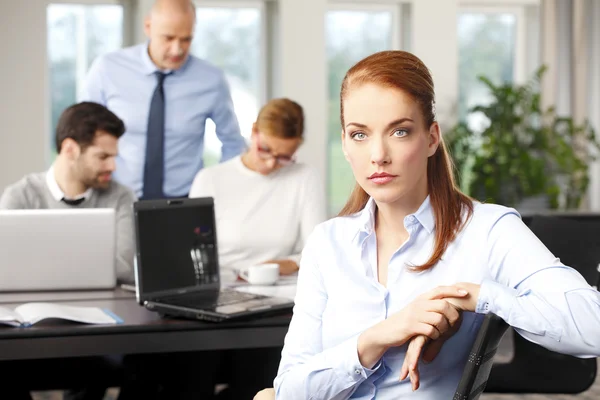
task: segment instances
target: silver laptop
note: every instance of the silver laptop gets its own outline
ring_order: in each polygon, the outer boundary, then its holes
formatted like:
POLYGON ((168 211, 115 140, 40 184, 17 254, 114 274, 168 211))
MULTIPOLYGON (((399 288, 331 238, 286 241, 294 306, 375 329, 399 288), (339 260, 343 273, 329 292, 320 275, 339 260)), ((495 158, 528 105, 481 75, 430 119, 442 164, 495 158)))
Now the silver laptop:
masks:
POLYGON ((80 209, 0 210, 0 291, 74 290, 93 289, 113 289, 116 285, 115 257, 116 251, 116 225, 114 208, 84 208, 80 209))

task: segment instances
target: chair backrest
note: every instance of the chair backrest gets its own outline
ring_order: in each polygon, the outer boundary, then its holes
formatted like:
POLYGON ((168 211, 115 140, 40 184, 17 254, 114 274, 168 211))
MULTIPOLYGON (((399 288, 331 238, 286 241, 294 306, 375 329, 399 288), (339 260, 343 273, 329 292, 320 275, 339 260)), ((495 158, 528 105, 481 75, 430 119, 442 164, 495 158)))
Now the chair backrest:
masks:
POLYGON ((584 216, 558 216, 536 215, 531 218, 530 227, 532 231, 556 257, 560 258, 563 263, 577 270, 591 286, 598 286, 600 275, 598 268, 600 261, 600 224, 600 214, 587 214, 584 216))
MULTIPOLYGON (((527 340, 517 333, 513 331, 514 355, 509 363, 497 365, 490 375, 486 391, 498 393, 580 393, 588 389, 594 382, 597 371, 596 359, 582 359, 548 350, 527 340)), ((591 286, 598 285, 600 276, 596 268, 600 262, 600 213, 554 213, 550 215, 524 215, 523 220, 548 249, 565 264, 577 270, 591 286)))
POLYGON ((508 325, 504 320, 492 313, 490 313, 485 316, 470 352, 468 360, 464 368, 462 376, 454 396, 452 400, 473 400, 478 399, 485 389, 493 364, 493 360, 498 348, 500 342, 508 327, 508 325))

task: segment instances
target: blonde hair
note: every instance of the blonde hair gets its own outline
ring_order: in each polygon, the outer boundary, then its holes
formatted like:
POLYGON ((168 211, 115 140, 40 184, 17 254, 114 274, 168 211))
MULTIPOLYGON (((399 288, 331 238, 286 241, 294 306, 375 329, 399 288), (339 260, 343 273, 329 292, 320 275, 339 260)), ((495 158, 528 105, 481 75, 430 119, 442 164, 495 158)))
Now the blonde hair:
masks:
POLYGON ((273 99, 263 106, 259 112, 255 125, 255 129, 263 133, 276 137, 286 139, 299 138, 303 138, 304 124, 304 116, 303 109, 298 103, 286 98, 273 99))

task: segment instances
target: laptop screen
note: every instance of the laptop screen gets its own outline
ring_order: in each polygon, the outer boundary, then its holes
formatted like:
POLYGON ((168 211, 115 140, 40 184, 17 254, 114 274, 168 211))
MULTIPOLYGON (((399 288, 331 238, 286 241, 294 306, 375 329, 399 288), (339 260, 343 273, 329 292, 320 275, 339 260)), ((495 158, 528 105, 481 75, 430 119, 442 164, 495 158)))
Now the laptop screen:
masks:
POLYGON ((36 209, 0 210, 0 291, 36 291, 113 289, 116 285, 115 262, 116 228, 115 210, 111 208, 70 208, 68 209, 36 209))
POLYGON ((138 247, 136 271, 141 294, 146 295, 151 293, 190 289, 203 285, 218 284, 219 280, 218 258, 216 240, 214 209, 212 198, 164 200, 142 201, 135 204, 136 230, 138 247))

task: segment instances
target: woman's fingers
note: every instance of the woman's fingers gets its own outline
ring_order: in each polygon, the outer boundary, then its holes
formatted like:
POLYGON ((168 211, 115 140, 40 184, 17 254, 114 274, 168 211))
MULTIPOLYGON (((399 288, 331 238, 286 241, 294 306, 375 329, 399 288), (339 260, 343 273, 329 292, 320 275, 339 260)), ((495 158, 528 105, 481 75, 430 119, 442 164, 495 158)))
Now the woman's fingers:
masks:
POLYGON ((446 340, 450 338, 459 330, 462 323, 462 318, 459 318, 453 326, 438 339, 435 341, 430 342, 423 352, 421 359, 426 362, 432 362, 436 358, 444 344, 446 340))
MULTIPOLYGON (((450 324, 445 315, 438 312, 430 311, 423 314, 420 319, 420 322, 433 326, 438 331, 441 336, 451 328, 450 324)), ((425 336, 432 337, 427 335, 425 336)))
POLYGON ((454 308, 463 311, 469 311, 469 309, 470 299, 464 298, 446 298, 445 301, 446 301, 454 308))
POLYGON ((415 328, 415 335, 423 335, 433 340, 435 340, 441 336, 440 332, 434 324, 424 322, 420 322, 415 325, 414 330, 415 328))
POLYGON ((438 286, 432 290, 421 295, 422 299, 431 300, 441 299, 448 298, 460 298, 464 297, 468 295, 468 293, 465 289, 454 286, 438 286))
POLYGON ((409 374, 409 370, 414 367, 415 360, 419 361, 418 360, 418 354, 423 346, 419 343, 423 342, 423 344, 426 342, 426 337, 421 335, 413 338, 409 343, 402 367, 401 369, 400 378, 401 381, 407 378, 409 374))
POLYGON ((430 342, 429 344, 423 353, 421 359, 426 362, 432 362, 439 353, 444 344, 448 337, 443 336, 437 340, 430 342))
POLYGON ((431 300, 427 302, 426 310, 436 312, 444 315, 452 327, 460 317, 460 313, 454 305, 448 300, 431 300))
POLYGON ((401 372, 400 380, 404 380, 408 374, 409 378, 410 376, 412 390, 414 391, 418 389, 420 385, 420 376, 418 368, 418 362, 424 347, 427 342, 427 338, 421 335, 412 339, 408 347, 401 372))
POLYGON ((401 370, 399 379, 402 381, 408 376, 408 357, 405 356, 405 357, 401 370))

